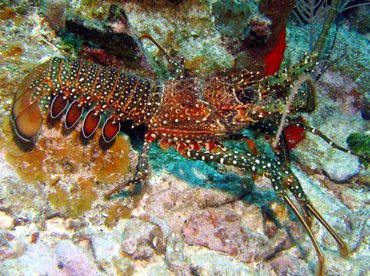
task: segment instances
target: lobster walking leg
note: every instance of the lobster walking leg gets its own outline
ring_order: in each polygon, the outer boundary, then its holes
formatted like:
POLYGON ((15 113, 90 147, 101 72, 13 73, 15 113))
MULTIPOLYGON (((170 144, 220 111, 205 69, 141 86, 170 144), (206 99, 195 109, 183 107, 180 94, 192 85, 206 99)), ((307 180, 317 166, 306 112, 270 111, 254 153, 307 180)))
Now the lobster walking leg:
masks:
POLYGON ((132 191, 136 184, 137 185, 145 182, 149 174, 148 152, 149 150, 151 141, 147 138, 149 136, 146 136, 143 146, 143 149, 138 161, 138 164, 137 164, 135 176, 131 177, 129 180, 119 184, 103 196, 106 200, 112 197, 113 195, 118 193, 124 190, 128 190, 132 191))
POLYGON ((366 155, 362 155, 350 150, 340 146, 340 145, 337 144, 332 140, 324 134, 319 130, 315 128, 308 126, 300 122, 295 122, 297 126, 301 127, 306 130, 310 132, 315 135, 319 136, 321 138, 332 147, 336 149, 351 155, 356 156, 366 161, 366 162, 370 162, 370 157, 366 155))
POLYGON ((292 210, 303 225, 309 236, 313 244, 319 260, 318 275, 324 275, 325 258, 313 233, 310 228, 310 217, 315 217, 328 231, 336 241, 342 256, 347 256, 349 252, 346 245, 314 207, 303 190, 298 180, 289 167, 279 161, 275 161, 265 156, 256 156, 250 153, 247 153, 243 155, 237 152, 226 151, 214 153, 215 152, 199 151, 186 149, 181 152, 181 154, 188 158, 195 160, 203 160, 209 162, 215 162, 242 168, 246 169, 251 172, 260 175, 264 175, 270 179, 274 189, 277 194, 292 210), (303 211, 304 216, 302 215, 289 197, 286 191, 290 191, 297 200, 303 211))

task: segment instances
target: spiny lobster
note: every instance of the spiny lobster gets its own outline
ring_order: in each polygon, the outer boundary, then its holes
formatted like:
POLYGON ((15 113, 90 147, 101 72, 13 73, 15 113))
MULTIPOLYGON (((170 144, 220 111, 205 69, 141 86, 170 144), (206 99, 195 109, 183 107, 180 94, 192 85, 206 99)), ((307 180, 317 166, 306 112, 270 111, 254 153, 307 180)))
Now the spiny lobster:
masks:
MULTIPOLYGON (((187 158, 230 165, 244 169, 254 174, 266 176, 270 179, 277 195, 287 204, 300 220, 312 241, 319 259, 319 273, 323 275, 325 259, 310 227, 314 217, 326 228, 336 241, 342 256, 350 254, 346 245, 314 207, 303 190, 299 181, 292 171, 285 157, 278 158, 231 151, 222 146, 223 141, 241 133, 244 129, 265 125, 272 121, 278 121, 286 107, 286 103, 292 86, 301 80, 301 76, 312 69, 316 59, 306 55, 299 63, 280 73, 267 77, 244 69, 236 73, 204 79, 178 77, 164 82, 141 77, 129 72, 111 67, 106 67, 83 60, 78 61, 59 58, 52 58, 38 67, 23 80, 15 96, 12 111, 12 121, 16 135, 23 141, 32 143, 36 140, 44 120, 48 117, 57 118, 65 112, 64 124, 66 129, 72 129, 83 116, 82 133, 85 138, 90 138, 101 124, 104 142, 110 143, 120 131, 121 122, 132 120, 135 127, 143 123, 147 128, 142 152, 139 159, 136 174, 126 182, 119 185, 105 195, 106 198, 146 180, 149 172, 148 155, 150 144, 156 141, 163 145, 174 147, 182 155, 187 158), (301 207, 301 213, 286 192, 291 192, 301 207)), ((304 111, 311 108, 313 95, 296 89, 295 99, 288 108, 290 116, 299 111, 304 111)), ((320 132, 301 123, 295 122, 300 126, 322 137, 334 147, 352 154, 358 155, 336 145, 320 132)))

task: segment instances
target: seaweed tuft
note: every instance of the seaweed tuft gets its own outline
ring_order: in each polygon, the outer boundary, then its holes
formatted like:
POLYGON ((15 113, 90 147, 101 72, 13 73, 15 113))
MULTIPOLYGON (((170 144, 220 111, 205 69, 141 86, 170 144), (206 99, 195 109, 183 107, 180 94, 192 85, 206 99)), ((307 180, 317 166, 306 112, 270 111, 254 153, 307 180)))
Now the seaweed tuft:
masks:
MULTIPOLYGON (((348 137, 346 141, 350 149, 361 155, 370 156, 370 135, 366 133, 353 133, 348 136, 348 137)), ((360 159, 362 164, 364 164, 365 168, 368 168, 369 164, 366 160, 360 159)))

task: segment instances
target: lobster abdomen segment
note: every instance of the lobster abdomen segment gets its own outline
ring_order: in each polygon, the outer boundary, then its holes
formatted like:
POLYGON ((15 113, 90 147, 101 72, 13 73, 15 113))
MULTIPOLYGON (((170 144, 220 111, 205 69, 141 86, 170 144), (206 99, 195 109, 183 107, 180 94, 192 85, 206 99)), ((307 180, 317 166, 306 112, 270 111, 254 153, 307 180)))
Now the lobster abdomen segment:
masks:
POLYGON ((77 61, 58 58, 53 58, 32 71, 23 82, 17 92, 13 105, 12 115, 16 134, 23 140, 34 143, 44 120, 49 111, 51 118, 57 118, 66 111, 65 124, 66 129, 72 128, 83 117, 82 133, 87 138, 91 137, 103 121, 103 137, 106 142, 112 141, 119 131, 121 121, 132 120, 135 126, 149 121, 159 108, 162 96, 163 85, 159 82, 143 78, 129 72, 112 67, 106 67, 83 60, 77 61))

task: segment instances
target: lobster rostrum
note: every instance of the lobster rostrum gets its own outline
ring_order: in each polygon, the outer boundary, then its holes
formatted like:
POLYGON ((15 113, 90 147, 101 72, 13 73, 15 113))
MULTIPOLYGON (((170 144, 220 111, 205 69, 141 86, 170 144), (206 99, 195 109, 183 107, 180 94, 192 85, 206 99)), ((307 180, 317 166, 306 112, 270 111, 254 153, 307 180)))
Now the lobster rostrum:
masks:
MULTIPOLYGON (((319 273, 323 275, 325 259, 310 228, 314 217, 329 231, 337 243, 343 257, 349 253, 346 245, 314 207, 303 190, 299 181, 284 158, 272 158, 268 156, 230 151, 222 145, 223 141, 241 133, 244 129, 280 119, 282 114, 287 108, 287 102, 292 86, 301 79, 305 72, 312 70, 316 59, 306 55, 298 64, 273 76, 265 77, 258 73, 245 70, 223 76, 216 76, 205 80, 181 77, 165 81, 147 79, 126 71, 111 67, 106 67, 83 60, 69 60, 55 57, 40 65, 23 80, 15 96, 12 111, 12 121, 16 135, 25 142, 35 142, 45 119, 49 116, 54 119, 64 114, 64 124, 66 129, 71 129, 83 118, 82 133, 85 138, 91 137, 99 126, 102 126, 102 135, 105 142, 110 143, 120 131, 121 123, 128 120, 133 120, 133 126, 144 124, 147 129, 142 152, 138 162, 136 174, 126 182, 122 183, 106 194, 106 198, 146 180, 149 170, 147 154, 151 143, 157 141, 162 145, 173 147, 186 158, 235 166, 255 174, 268 177, 277 195, 287 204, 300 220, 312 241, 319 259, 319 273), (301 208, 301 212, 289 197, 288 191, 295 197, 301 208)), ((312 101, 313 94, 296 90, 293 100, 289 106, 289 116, 294 115, 297 111, 306 110, 312 101)), ((356 155, 336 145, 319 131, 298 122, 299 125, 322 137, 334 147, 356 155)))

